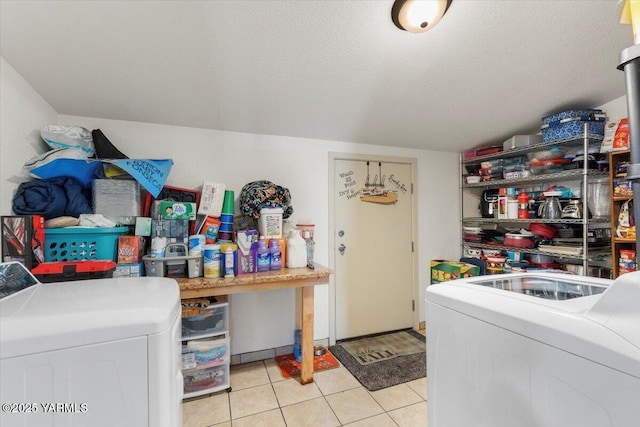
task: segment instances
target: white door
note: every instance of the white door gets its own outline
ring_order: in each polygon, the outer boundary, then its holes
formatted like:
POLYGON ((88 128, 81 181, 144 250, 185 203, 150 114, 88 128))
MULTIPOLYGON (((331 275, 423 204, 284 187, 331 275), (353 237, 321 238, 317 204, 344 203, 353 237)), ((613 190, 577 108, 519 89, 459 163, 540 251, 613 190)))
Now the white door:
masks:
POLYGON ((413 242, 414 230, 414 202, 412 192, 412 179, 415 162, 410 159, 386 159, 333 158, 333 165, 333 257, 334 275, 335 339, 341 339, 412 327, 414 322, 414 283, 415 279, 413 242), (383 196, 373 197, 371 202, 362 200, 363 190, 388 190, 387 197, 397 197, 397 201, 393 203, 383 196))

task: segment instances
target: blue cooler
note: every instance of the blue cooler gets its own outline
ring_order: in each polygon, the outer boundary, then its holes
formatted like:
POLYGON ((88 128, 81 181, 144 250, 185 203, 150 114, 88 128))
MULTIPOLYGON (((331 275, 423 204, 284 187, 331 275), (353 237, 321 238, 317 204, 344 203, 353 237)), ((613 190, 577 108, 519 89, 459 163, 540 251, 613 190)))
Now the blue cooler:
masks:
POLYGON ((584 122, 588 122, 588 131, 589 137, 599 137, 603 139, 606 116, 602 110, 596 109, 582 109, 580 110, 569 110, 544 117, 542 120, 543 125, 541 128, 542 132, 543 142, 551 142, 578 137, 583 135, 584 131, 584 122))

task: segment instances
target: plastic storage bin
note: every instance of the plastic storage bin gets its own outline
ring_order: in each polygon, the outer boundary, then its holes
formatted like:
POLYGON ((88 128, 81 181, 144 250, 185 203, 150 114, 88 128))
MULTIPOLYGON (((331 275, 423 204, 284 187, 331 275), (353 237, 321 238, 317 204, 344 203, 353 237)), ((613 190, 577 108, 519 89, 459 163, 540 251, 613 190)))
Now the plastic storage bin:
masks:
POLYGON ((230 350, 230 339, 222 337, 220 338, 213 338, 190 341, 185 345, 182 346, 182 367, 184 370, 196 368, 211 367, 226 364, 229 358, 230 350))
POLYGON ((543 125, 541 128, 542 132, 543 142, 551 142, 581 136, 584 132, 584 122, 588 122, 588 134, 593 135, 604 136, 604 130, 606 117, 602 110, 592 109, 579 109, 575 110, 569 110, 544 117, 542 120, 543 125))
POLYGON ((117 261, 117 246, 118 238, 128 232, 128 227, 112 227, 108 228, 86 227, 66 227, 62 228, 53 228, 45 230, 45 262, 71 261, 94 260, 104 260, 117 261))
POLYGON ((218 366, 202 368, 197 368, 183 371, 184 391, 186 393, 194 393, 206 390, 212 392, 219 389, 228 387, 229 381, 229 368, 227 364, 218 366))
POLYGON ((535 175, 543 174, 558 173, 564 171, 563 166, 572 163, 567 159, 550 159, 552 160, 532 161, 530 163, 530 169, 532 174, 535 175))
POLYGON ((228 307, 228 303, 218 303, 209 306, 200 310, 200 313, 196 316, 186 317, 182 319, 182 337, 188 339, 194 339, 199 337, 224 334, 228 329, 229 320, 228 307))

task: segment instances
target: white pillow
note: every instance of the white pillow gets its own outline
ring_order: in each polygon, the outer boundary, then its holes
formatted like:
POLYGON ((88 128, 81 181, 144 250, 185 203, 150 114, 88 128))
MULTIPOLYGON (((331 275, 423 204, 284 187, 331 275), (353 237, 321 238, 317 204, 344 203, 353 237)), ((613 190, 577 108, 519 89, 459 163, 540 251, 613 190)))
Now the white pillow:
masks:
POLYGON ((83 127, 62 125, 48 125, 41 129, 41 137, 52 149, 65 148, 76 148, 80 149, 88 156, 94 156, 95 150, 91 132, 83 127))

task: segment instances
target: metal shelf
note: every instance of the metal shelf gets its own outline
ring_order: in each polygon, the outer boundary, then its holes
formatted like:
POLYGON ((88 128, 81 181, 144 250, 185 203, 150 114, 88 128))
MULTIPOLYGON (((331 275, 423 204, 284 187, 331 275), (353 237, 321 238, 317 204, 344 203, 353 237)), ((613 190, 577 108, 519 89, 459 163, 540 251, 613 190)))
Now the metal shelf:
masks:
MULTIPOLYGON (((571 224, 580 225, 584 224, 583 219, 544 219, 540 218, 518 219, 501 219, 477 217, 466 217, 462 220, 464 224, 495 224, 512 223, 529 224, 533 222, 555 224, 571 224)), ((587 223, 589 224, 596 223, 606 223, 610 222, 610 218, 597 218, 593 219, 589 219, 587 223)))
MULTIPOLYGON (((584 134, 577 137, 573 137, 546 143, 540 143, 524 147, 520 147, 508 150, 481 156, 466 159, 462 159, 463 165, 478 164, 490 160, 496 159, 517 157, 530 152, 547 150, 551 147, 562 145, 567 147, 580 146, 584 144, 584 134)), ((599 135, 587 134, 589 145, 602 143, 603 137, 599 135)))
MULTIPOLYGON (((476 242, 463 241, 461 246, 485 249, 491 249, 505 251, 517 251, 525 253, 547 255, 564 260, 581 261, 585 272, 592 261, 593 257, 602 257, 610 253, 610 248, 601 246, 589 247, 588 243, 589 225, 593 224, 610 222, 609 218, 599 219, 541 219, 537 218, 523 219, 467 218, 460 217, 461 228, 467 225, 478 226, 482 224, 510 224, 515 227, 527 229, 529 224, 536 222, 559 225, 564 224, 580 226, 582 233, 581 243, 582 253, 577 255, 573 250, 564 250, 559 245, 557 253, 548 251, 556 248, 544 247, 545 250, 520 248, 476 242)), ((584 162, 582 168, 565 170, 555 173, 536 175, 515 179, 500 179, 471 184, 462 182, 460 186, 460 201, 464 211, 465 192, 477 195, 475 189, 507 188, 512 187, 520 188, 527 187, 534 187, 537 183, 554 182, 579 181, 582 196, 583 206, 582 216, 586 217, 588 213, 588 186, 591 178, 609 177, 609 173, 588 168, 588 163, 584 162)), ((535 151, 546 151, 553 147, 561 146, 579 149, 585 154, 592 148, 603 141, 603 136, 590 134, 588 123, 584 122, 583 131, 580 135, 547 143, 541 143, 471 158, 460 157, 460 176, 464 178, 466 165, 479 165, 483 162, 496 159, 505 159, 518 157, 535 151)))
MULTIPOLYGON (((533 175, 528 177, 515 179, 503 179, 486 181, 472 184, 462 184, 462 187, 466 189, 471 188, 479 188, 504 187, 512 187, 516 184, 530 184, 540 182, 579 180, 583 178, 584 174, 583 169, 574 169, 556 173, 549 174, 533 175)), ((591 168, 586 174, 590 177, 601 177, 608 176, 608 172, 602 172, 591 168)))
POLYGON ((502 245, 477 243, 473 242, 463 241, 463 247, 467 248, 497 250, 520 252, 530 254, 536 254, 552 256, 552 257, 564 259, 592 260, 592 257, 600 256, 610 254, 611 246, 603 246, 595 248, 588 248, 588 253, 586 258, 584 254, 580 255, 574 255, 563 253, 555 253, 547 251, 541 251, 537 249, 527 249, 518 247, 514 247, 502 245))

